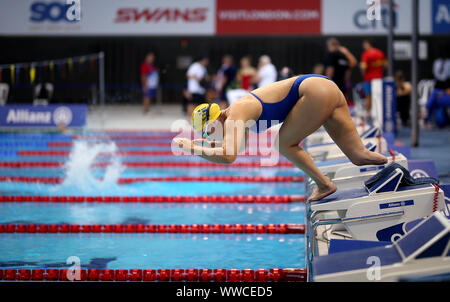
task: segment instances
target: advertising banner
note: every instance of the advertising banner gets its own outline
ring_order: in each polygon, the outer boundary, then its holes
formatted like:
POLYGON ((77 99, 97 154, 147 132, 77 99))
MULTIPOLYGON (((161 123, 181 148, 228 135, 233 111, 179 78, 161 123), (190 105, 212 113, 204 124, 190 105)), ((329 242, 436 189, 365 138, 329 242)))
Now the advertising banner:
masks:
POLYGON ((320 34, 321 18, 321 1, 303 1, 281 0, 276 1, 260 0, 248 0, 244 1, 238 0, 217 0, 217 20, 216 33, 220 35, 223 34, 231 34, 235 35, 244 34, 320 34))
MULTIPOLYGON (((340 1, 332 0, 322 0, 322 33, 328 35, 379 35, 388 33, 389 20, 388 15, 388 5, 389 1, 381 0, 344 0, 340 1)), ((411 34, 412 30, 412 1, 408 0, 394 0, 394 32, 397 34, 411 34)), ((419 0, 419 30, 421 34, 431 34, 432 30, 431 25, 431 8, 432 0, 419 0)), ((445 3, 449 0, 443 0, 445 3)))
MULTIPOLYGON (((60 36, 75 35, 79 36, 94 35, 100 36, 117 35, 136 35, 159 36, 181 35, 185 36, 200 35, 268 35, 272 34, 349 35, 377 35, 386 34, 388 30, 388 0, 325 0, 303 1, 281 0, 276 1, 260 0, 126 0, 1 0, 2 7, 7 9, 0 9, 0 35, 35 35, 60 36)), ((450 4, 448 0, 419 0, 419 28, 421 34, 450 33, 450 4)), ((410 34, 412 26, 412 5, 410 0, 394 0, 394 25, 396 34, 410 34)))
POLYGON ((450 33, 450 1, 448 0, 433 0, 432 13, 433 32, 436 33, 441 33, 446 34, 450 33))
POLYGON ((383 133, 396 133, 396 87, 395 82, 391 79, 386 78, 384 79, 376 79, 372 80, 371 85, 371 92, 372 102, 371 115, 373 119, 375 124, 382 128, 383 133))
POLYGON ((213 35, 215 31, 215 0, 191 0, 187 1, 171 0, 129 0, 125 1, 119 0, 80 0, 78 7, 73 0, 67 2, 73 4, 66 4, 66 0, 2 0, 2 6, 9 9, 0 9, 0 34, 5 35, 110 35, 213 35))
POLYGON ((408 160, 408 166, 411 176, 415 178, 429 177, 433 177, 434 178, 439 179, 435 164, 433 160, 408 160))
POLYGON ((69 127, 82 127, 86 125, 87 105, 56 105, 42 106, 20 105, 7 105, 5 106, 0 106, 0 128, 13 127, 56 127, 60 126, 69 127))

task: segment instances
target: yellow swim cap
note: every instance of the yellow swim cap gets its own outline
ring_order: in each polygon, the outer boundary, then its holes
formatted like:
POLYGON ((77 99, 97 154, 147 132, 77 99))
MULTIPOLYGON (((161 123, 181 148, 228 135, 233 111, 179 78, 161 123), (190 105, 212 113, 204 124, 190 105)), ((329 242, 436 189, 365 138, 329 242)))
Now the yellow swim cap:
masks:
POLYGON ((192 114, 192 122, 193 128, 195 132, 202 132, 208 122, 216 120, 220 115, 221 111, 219 105, 214 103, 210 104, 205 103, 200 105, 195 108, 192 114))

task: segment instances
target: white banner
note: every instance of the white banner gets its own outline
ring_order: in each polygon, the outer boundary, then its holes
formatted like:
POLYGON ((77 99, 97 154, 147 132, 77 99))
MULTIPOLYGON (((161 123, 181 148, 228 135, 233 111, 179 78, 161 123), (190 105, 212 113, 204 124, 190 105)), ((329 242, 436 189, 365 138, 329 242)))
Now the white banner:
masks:
MULTIPOLYGON (((388 31, 389 18, 388 13, 388 5, 389 1, 381 0, 322 0, 322 33, 326 35, 335 35, 339 34, 350 35, 375 35, 386 34, 388 31)), ((412 28, 412 0, 394 0, 394 32, 397 34, 411 34, 412 28)), ((431 34, 432 30, 431 10, 432 4, 432 0, 419 0, 419 31, 423 34, 431 34)))
POLYGON ((0 0, 0 35, 127 35, 213 35, 215 31, 215 9, 216 1, 212 0, 116 0, 66 0, 45 0, 0 0), (81 9, 80 20, 76 20, 76 5, 78 1, 81 9))

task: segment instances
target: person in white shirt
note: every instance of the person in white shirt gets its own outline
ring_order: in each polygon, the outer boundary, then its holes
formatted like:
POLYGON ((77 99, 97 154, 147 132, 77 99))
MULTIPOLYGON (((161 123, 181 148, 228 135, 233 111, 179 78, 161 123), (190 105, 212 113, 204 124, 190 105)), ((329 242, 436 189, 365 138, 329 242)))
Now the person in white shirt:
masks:
POLYGON ((188 69, 187 74, 187 91, 190 96, 189 104, 187 110, 187 116, 189 121, 191 116, 193 110, 195 106, 204 102, 205 98, 205 87, 202 86, 202 81, 207 79, 207 72, 206 67, 209 61, 207 57, 202 57, 197 61, 191 64, 188 69))
POLYGON ((264 55, 260 57, 258 66, 258 70, 257 74, 255 78, 255 83, 257 83, 258 87, 262 87, 269 84, 274 83, 277 79, 277 71, 275 67, 271 62, 270 56, 264 55))

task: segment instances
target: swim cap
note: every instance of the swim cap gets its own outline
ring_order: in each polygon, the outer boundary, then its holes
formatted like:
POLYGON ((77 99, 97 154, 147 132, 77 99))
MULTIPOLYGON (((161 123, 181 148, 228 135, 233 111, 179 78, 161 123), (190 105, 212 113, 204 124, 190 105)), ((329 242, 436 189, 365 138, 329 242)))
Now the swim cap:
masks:
POLYGON ((195 108, 192 114, 192 122, 193 128, 195 132, 203 132, 204 129, 208 122, 216 120, 220 115, 221 111, 219 105, 214 103, 210 104, 205 103, 200 105, 195 108))

